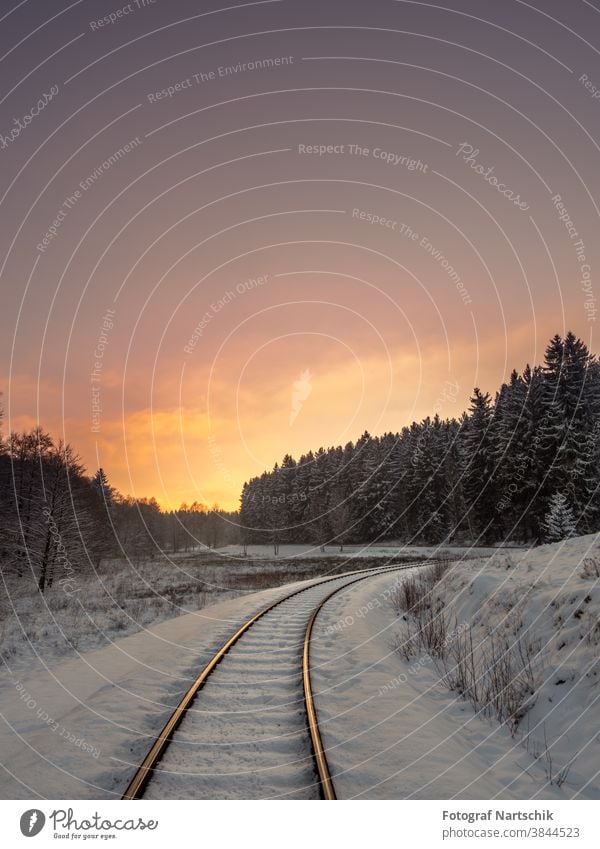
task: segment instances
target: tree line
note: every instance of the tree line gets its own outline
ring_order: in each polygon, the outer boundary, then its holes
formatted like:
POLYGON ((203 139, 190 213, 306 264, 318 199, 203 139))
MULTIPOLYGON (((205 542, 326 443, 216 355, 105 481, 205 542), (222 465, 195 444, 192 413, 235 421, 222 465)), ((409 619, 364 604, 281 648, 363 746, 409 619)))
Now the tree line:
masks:
POLYGON ((80 458, 69 444, 55 440, 38 426, 29 432, 13 433, 0 442, 0 565, 4 574, 11 572, 20 576, 33 575, 42 593, 56 581, 68 592, 75 592, 77 577, 83 570, 97 567, 103 557, 149 558, 163 552, 176 552, 204 546, 213 548, 237 541, 237 513, 228 513, 215 506, 211 508, 196 502, 174 511, 163 511, 154 498, 135 498, 120 494, 109 482, 105 470, 99 469, 93 477, 88 477, 80 458))
POLYGON ((600 363, 581 340, 568 332, 564 339, 557 335, 547 345, 543 365, 512 372, 493 399, 476 387, 468 411, 458 418, 441 419, 438 415, 376 438, 365 432, 356 442, 307 453, 296 460, 288 454, 272 469, 244 484, 239 514, 195 503, 164 512, 154 498, 135 498, 118 493, 101 468, 91 478, 73 448, 38 428, 0 438, 0 563, 3 573, 33 574, 41 592, 59 580, 69 589, 82 569, 95 567, 106 557, 150 558, 156 554, 238 543, 270 543, 276 552, 282 543, 344 544, 396 539, 406 543, 435 544, 457 542, 492 543, 502 540, 527 542, 557 539, 600 530, 600 363))
POLYGON ((598 487, 600 480, 600 362, 571 331, 563 338, 556 334, 546 347, 543 365, 515 370, 493 398, 475 387, 468 411, 458 418, 441 419, 438 415, 377 438, 366 432, 354 443, 307 452, 297 460, 288 454, 272 469, 244 484, 241 500, 240 522, 244 543, 279 543, 310 542, 321 545, 370 542, 389 539, 432 544, 468 541, 490 544, 504 539, 530 543, 600 530, 598 487))

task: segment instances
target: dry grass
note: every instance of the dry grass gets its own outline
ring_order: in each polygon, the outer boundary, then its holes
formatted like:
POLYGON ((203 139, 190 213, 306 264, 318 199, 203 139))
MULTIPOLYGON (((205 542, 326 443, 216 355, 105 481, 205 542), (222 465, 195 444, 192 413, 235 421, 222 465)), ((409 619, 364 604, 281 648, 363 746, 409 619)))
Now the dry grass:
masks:
POLYGON ((170 562, 164 557, 131 563, 117 558, 104 561, 96 574, 82 570, 75 581, 77 593, 69 596, 60 585, 59 576, 51 588, 42 596, 31 573, 19 577, 8 569, 2 570, 5 583, 0 598, 0 656, 13 668, 27 665, 36 652, 47 662, 104 646, 111 641, 153 626, 166 619, 193 612, 212 604, 254 592, 295 582, 385 565, 380 558, 307 558, 282 561, 230 558, 203 552, 179 557, 170 562))
POLYGON ((420 570, 417 575, 412 575, 400 581, 393 587, 390 597, 390 601, 397 615, 404 613, 416 615, 436 605, 433 596, 433 590, 441 581, 449 567, 449 560, 440 559, 427 568, 420 570))
POLYGON ((485 716, 490 716, 507 725, 513 734, 532 705, 536 690, 535 661, 538 653, 532 644, 517 637, 509 637, 492 632, 487 635, 474 647, 473 630, 470 626, 452 642, 449 652, 443 656, 444 672, 443 681, 448 688, 457 692, 473 704, 477 712, 485 716))
POLYGON ((391 600, 397 615, 401 615, 404 622, 402 631, 397 635, 395 648, 406 660, 426 651, 438 664, 444 685, 470 702, 480 715, 493 717, 507 725, 513 734, 531 706, 535 695, 535 669, 536 649, 531 641, 526 642, 519 637, 521 623, 518 609, 511 603, 504 603, 504 626, 502 632, 478 628, 476 637, 472 625, 458 626, 456 620, 452 621, 446 610, 441 584, 450 564, 446 562, 440 562, 414 576, 410 576, 395 587, 391 600))

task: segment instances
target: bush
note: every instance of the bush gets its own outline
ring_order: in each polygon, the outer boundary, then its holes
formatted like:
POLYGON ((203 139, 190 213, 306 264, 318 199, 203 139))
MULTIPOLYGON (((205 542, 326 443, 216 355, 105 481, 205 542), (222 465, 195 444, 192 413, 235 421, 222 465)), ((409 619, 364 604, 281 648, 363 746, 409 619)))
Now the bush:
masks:
POLYGON ((444 667, 443 683, 451 690, 458 692, 475 707, 476 711, 485 716, 492 716, 509 727, 513 735, 522 719, 533 704, 532 698, 536 691, 534 666, 535 652, 531 643, 526 643, 520 638, 512 639, 492 633, 484 637, 479 646, 473 646, 473 632, 471 626, 453 641, 450 651, 443 655, 444 667))
POLYGON ((580 576, 585 579, 590 579, 600 578, 600 557, 594 556, 583 559, 583 570, 580 576))
POLYGON ((432 592, 435 586, 441 581, 449 567, 449 560, 440 559, 426 569, 420 570, 418 574, 409 576, 394 586, 390 595, 390 602, 397 615, 406 612, 416 615, 430 608, 434 602, 432 592))

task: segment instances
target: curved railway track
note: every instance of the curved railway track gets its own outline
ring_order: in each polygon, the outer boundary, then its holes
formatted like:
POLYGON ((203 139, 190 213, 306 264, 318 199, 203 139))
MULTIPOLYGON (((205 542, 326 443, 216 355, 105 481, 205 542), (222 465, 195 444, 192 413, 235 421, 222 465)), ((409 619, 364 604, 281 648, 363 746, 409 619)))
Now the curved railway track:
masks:
MULTIPOLYGON (((255 634, 256 645, 248 645, 236 660, 210 700, 218 706, 207 714, 232 723, 230 716, 244 718, 260 712, 268 716, 272 726, 260 739, 250 741, 255 750, 260 743, 275 749, 277 754, 274 764, 269 762, 262 769, 276 772, 281 766, 297 768, 301 783, 280 795, 293 795, 305 791, 320 799, 335 800, 336 796, 319 728, 312 690, 310 668, 310 648, 314 624, 319 613, 332 596, 349 586, 373 576, 423 566, 426 562, 359 570, 321 580, 296 590, 272 603, 246 621, 216 652, 187 691, 171 715, 127 787, 122 799, 140 799, 151 783, 151 797, 158 798, 169 792, 159 788, 165 777, 176 775, 191 786, 194 775, 206 779, 210 773, 190 771, 189 764, 198 758, 198 752, 214 748, 219 762, 222 752, 229 752, 237 746, 246 745, 246 741, 232 744, 222 728, 219 736, 204 719, 194 718, 196 738, 182 740, 180 747, 184 754, 170 766, 158 765, 171 755, 169 747, 180 724, 208 680, 213 684, 215 671, 226 657, 233 658, 232 648, 245 646, 244 636, 262 630, 262 635, 255 634), (248 700, 266 698, 254 681, 243 683, 243 673, 258 657, 262 667, 258 672, 261 682, 289 689, 288 680, 296 685, 298 660, 302 659, 301 694, 291 701, 279 694, 274 698, 275 706, 228 711, 218 705, 230 705, 230 694, 246 686, 248 700), (279 750, 278 743, 304 736, 299 746, 311 755, 287 755, 279 750), (278 639, 281 648, 270 649, 265 653, 264 645, 276 644, 278 639), (322 585, 332 585, 331 590, 322 596, 322 585), (280 674, 269 678, 278 665, 280 674), (299 727, 300 702, 303 721, 299 727)), ((246 771, 246 781, 254 788, 256 771, 246 771)), ((245 775, 226 771, 219 775, 227 782, 229 776, 245 775)))

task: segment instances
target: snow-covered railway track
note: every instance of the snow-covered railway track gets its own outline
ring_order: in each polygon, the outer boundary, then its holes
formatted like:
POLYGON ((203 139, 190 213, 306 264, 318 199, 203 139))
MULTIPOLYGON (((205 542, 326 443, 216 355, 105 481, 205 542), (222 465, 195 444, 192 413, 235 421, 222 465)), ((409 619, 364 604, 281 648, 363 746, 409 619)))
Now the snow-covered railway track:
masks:
POLYGON ((349 585, 386 572, 393 572, 426 564, 412 564, 360 570, 321 580, 293 592, 265 608, 242 625, 213 656, 175 709, 128 786, 123 799, 148 798, 336 798, 319 729, 312 691, 310 669, 310 648, 313 626, 318 613, 331 597, 349 585))

